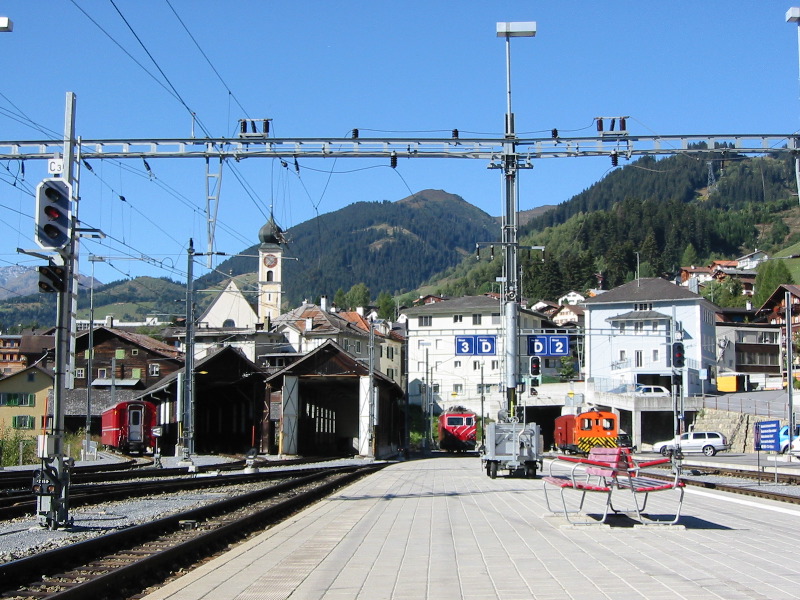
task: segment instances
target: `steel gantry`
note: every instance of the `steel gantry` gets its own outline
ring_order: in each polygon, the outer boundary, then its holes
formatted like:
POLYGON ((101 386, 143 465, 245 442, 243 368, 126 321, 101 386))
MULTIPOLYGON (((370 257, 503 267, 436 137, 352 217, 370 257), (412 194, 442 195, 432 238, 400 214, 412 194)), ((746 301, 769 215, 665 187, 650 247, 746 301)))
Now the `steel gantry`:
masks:
MULTIPOLYGON (((456 129, 449 138, 360 138, 356 129, 351 138, 272 138, 267 130, 250 133, 245 126, 237 138, 83 139, 74 137, 74 95, 68 95, 68 116, 64 140, 0 141, 0 161, 46 160, 58 164, 63 156, 62 167, 69 183, 79 183, 80 165, 94 160, 129 159, 147 160, 199 158, 206 162, 206 214, 208 226, 208 252, 212 253, 222 171, 226 160, 239 161, 250 158, 274 158, 284 160, 339 158, 369 158, 388 159, 391 166, 396 168, 398 159, 478 159, 486 162, 489 168, 502 169, 506 185, 501 246, 506 254, 502 303, 506 322, 507 351, 504 363, 506 377, 508 408, 513 410, 519 369, 516 343, 519 291, 517 267, 516 213, 518 209, 516 175, 518 168, 530 168, 535 159, 608 156, 614 166, 620 158, 682 154, 693 155, 704 161, 728 155, 799 154, 800 134, 745 134, 634 136, 625 130, 603 131, 599 117, 597 136, 561 137, 555 129, 549 138, 518 137, 513 128, 513 113, 507 112, 506 131, 503 137, 460 138, 456 129)), ((71 353, 67 351, 67 332, 74 338, 74 293, 70 287, 59 295, 59 329, 62 338, 57 343, 54 419, 56 447, 42 454, 56 456, 54 477, 62 486, 60 493, 40 499, 39 515, 48 526, 55 527, 69 523, 68 504, 69 477, 60 445, 63 428, 63 408, 60 401, 65 387, 70 387, 71 353)), ((80 196, 76 187, 72 243, 60 254, 71 280, 76 276, 78 222, 77 207, 80 196)), ((48 460, 43 458, 43 468, 50 468, 48 460)))

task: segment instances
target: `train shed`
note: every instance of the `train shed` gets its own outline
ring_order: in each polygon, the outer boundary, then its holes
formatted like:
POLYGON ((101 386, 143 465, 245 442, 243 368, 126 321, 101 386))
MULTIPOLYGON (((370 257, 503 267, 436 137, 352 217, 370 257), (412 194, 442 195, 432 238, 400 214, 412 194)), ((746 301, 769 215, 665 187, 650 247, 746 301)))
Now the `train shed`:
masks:
POLYGON ((328 340, 305 356, 267 379, 267 390, 270 395, 270 409, 268 435, 269 450, 283 454, 322 455, 353 454, 385 458, 398 452, 402 438, 402 417, 401 406, 404 395, 400 386, 379 371, 373 369, 374 402, 370 402, 370 368, 347 352, 334 341, 328 340))
MULTIPOLYGON (((232 346, 226 346, 210 352, 202 358, 195 361, 195 389, 194 416, 195 424, 194 445, 196 453, 242 453, 261 446, 261 435, 265 412, 264 382, 267 375, 239 349, 232 346)), ((159 406, 158 424, 162 427, 162 438, 160 444, 162 451, 179 444, 179 422, 182 411, 179 401, 184 370, 181 369, 140 394, 137 398, 151 401, 159 406)))

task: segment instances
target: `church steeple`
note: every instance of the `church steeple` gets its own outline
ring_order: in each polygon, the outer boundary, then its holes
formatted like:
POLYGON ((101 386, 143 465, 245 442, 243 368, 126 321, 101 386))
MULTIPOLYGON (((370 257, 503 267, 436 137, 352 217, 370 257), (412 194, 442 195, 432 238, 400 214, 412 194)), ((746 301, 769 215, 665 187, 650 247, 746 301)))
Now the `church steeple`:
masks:
POLYGON ((286 244, 286 240, 281 229, 276 223, 271 213, 269 220, 260 230, 258 235, 260 243, 259 249, 258 294, 258 313, 259 321, 263 323, 272 322, 281 312, 282 284, 282 245, 286 244))

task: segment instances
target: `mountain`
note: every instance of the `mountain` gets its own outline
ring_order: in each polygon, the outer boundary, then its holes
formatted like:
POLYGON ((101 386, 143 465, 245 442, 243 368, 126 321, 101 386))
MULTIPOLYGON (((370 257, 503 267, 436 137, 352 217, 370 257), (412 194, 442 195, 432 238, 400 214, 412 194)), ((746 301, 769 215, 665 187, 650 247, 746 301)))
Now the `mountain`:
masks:
MULTIPOLYGON (((706 264, 716 258, 732 259, 758 249, 779 255, 800 241, 800 218, 792 157, 767 156, 746 159, 725 148, 708 152, 698 147, 698 155, 678 155, 658 160, 646 156, 610 173, 581 194, 534 218, 519 229, 520 245, 545 246, 544 260, 536 253, 529 257, 521 252, 522 292, 529 298, 554 300, 568 291, 599 287, 609 289, 632 279, 639 268, 639 276, 673 276, 691 255, 693 264, 706 264)), ((438 284, 425 290, 452 295, 478 293, 487 290, 500 270, 499 260, 489 265, 466 260, 462 265, 441 274, 438 284)))
MULTIPOLYGON (((283 276, 285 297, 290 305, 296 305, 304 299, 314 300, 322 294, 332 298, 338 289, 348 290, 357 283, 364 283, 375 297, 382 291, 398 294, 415 289, 433 275, 460 262, 464 257, 473 255, 476 242, 495 240, 499 235, 499 225, 494 218, 457 196, 441 190, 425 190, 394 202, 358 202, 298 225, 286 231, 285 236, 291 242, 286 249, 283 276)), ((242 253, 251 257, 234 257, 220 264, 216 271, 198 280, 198 285, 211 286, 220 282, 228 273, 235 275, 257 271, 257 244, 242 253)))

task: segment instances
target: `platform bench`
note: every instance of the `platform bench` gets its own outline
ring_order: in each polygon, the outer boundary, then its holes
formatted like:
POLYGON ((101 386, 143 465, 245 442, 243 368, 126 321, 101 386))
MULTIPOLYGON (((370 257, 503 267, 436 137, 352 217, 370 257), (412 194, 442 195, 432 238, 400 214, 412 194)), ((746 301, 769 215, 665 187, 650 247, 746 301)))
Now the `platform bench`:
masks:
POLYGON ((643 524, 676 524, 680 516, 683 498, 683 484, 677 474, 669 482, 642 475, 640 469, 670 462, 670 458, 662 458, 652 461, 636 462, 628 448, 597 448, 592 449, 587 457, 558 456, 550 465, 549 476, 543 477, 545 498, 549 510, 554 513, 561 513, 572 525, 605 523, 610 512, 628 514, 643 524), (679 490, 678 507, 673 518, 666 520, 652 519, 644 513, 649 493, 667 490, 679 490), (601 520, 573 519, 569 516, 582 514, 584 502, 588 493, 599 493, 604 495, 605 502, 601 520), (621 494, 614 495, 614 491, 620 491, 633 500, 631 510, 614 508, 612 500, 621 494), (554 508, 551 503, 548 488, 560 488, 561 508, 554 508), (553 466, 565 462, 575 463, 569 473, 555 474, 553 466), (571 509, 568 504, 568 497, 577 496, 571 509))

